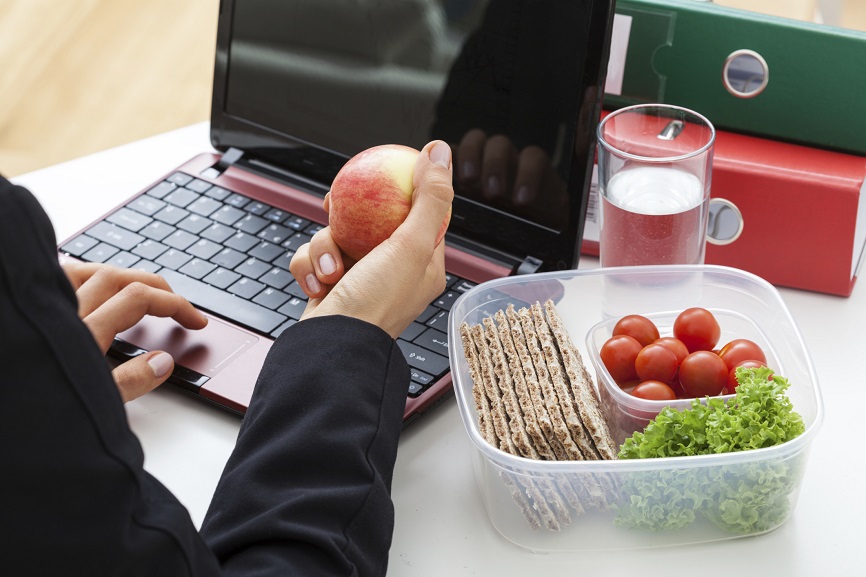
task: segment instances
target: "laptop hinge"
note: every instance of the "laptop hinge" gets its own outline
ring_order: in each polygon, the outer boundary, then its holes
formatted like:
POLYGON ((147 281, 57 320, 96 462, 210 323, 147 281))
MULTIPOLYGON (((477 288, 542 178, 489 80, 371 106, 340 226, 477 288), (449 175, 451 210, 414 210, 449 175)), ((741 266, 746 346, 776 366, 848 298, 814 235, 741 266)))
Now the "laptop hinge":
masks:
POLYGON ((516 273, 517 275, 532 274, 538 272, 544 262, 537 258, 528 255, 518 266, 516 273))
POLYGON ((219 176, 229 168, 240 160, 244 153, 242 150, 230 146, 221 156, 217 163, 201 172, 202 177, 215 178, 219 176))

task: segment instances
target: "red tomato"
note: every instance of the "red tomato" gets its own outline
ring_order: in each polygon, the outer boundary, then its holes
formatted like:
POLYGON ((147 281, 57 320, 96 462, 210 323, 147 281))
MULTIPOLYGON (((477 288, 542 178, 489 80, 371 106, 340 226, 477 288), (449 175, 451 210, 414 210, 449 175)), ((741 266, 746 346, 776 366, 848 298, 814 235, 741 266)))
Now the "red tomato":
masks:
POLYGON ((627 381, 637 379, 637 374, 635 368, 635 360, 642 347, 638 341, 629 335, 618 335, 610 338, 602 345, 600 352, 601 361, 617 383, 623 383, 627 381))
POLYGON ((654 342, 654 344, 659 344, 665 346, 676 355, 678 365, 690 353, 684 343, 675 337, 661 337, 654 342))
POLYGON ((748 360, 760 361, 762 363, 766 364, 766 357, 760 346, 748 339, 734 339, 722 347, 718 355, 725 361, 728 368, 732 369, 737 366, 740 362, 748 360))
POLYGON ((679 364, 675 353, 662 344, 649 344, 641 349, 635 360, 635 368, 638 376, 642 381, 655 380, 663 382, 667 382, 675 377, 679 364))
MULTIPOLYGON (((733 394, 736 388, 739 384, 736 378, 736 368, 741 367, 753 368, 764 367, 767 365, 763 362, 755 360, 744 360, 732 367, 729 373, 726 387, 725 394, 733 394)), ((772 375, 768 378, 772 380, 772 375)))
POLYGON ((693 352, 687 356, 680 365, 679 374, 679 380, 685 391, 691 397, 716 396, 723 392, 727 385, 729 371, 723 360, 717 355, 707 350, 693 352))
POLYGON ((664 383, 656 380, 645 380, 638 385, 632 390, 631 394, 636 397, 648 400, 675 400, 677 397, 671 387, 664 383))
POLYGON ((719 324, 711 312, 703 308, 695 307, 685 310, 676 317, 673 328, 674 336, 683 342, 691 353, 700 350, 711 351, 717 343, 721 333, 719 324))
POLYGON ((646 346, 659 338, 659 332, 655 324, 649 319, 640 315, 635 314, 622 317, 615 325, 612 332, 614 336, 623 334, 634 337, 642 346, 646 346))

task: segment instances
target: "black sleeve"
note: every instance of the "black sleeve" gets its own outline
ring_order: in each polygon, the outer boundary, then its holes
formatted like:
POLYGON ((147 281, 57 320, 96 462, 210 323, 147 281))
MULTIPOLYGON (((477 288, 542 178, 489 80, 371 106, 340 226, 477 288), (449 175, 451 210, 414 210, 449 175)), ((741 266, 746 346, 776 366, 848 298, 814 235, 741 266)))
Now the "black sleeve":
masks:
POLYGON ((237 446, 227 465, 201 532, 218 556, 227 575, 384 575, 393 528, 393 511, 390 488, 409 375, 405 359, 394 341, 376 326, 343 317, 322 317, 304 321, 283 333, 270 351, 240 432, 237 446))
POLYGON ((220 482, 204 531, 219 556, 219 562, 175 497, 143 469, 143 450, 131 430, 107 364, 85 325, 77 317, 75 295, 57 262, 56 241, 47 216, 30 193, 0 178, 0 359, 2 363, 0 437, 3 465, 0 475, 0 556, 5 571, 15 575, 79 574, 98 575, 216 575, 239 568, 247 574, 285 574, 283 568, 295 568, 299 574, 348 574, 371 575, 384 570, 393 517, 388 492, 409 372, 394 342, 377 328, 351 319, 335 318, 299 323, 278 340, 263 372, 224 479, 220 482), (342 348, 355 380, 330 370, 342 348), (290 362, 299 357, 307 369, 296 370, 290 362))

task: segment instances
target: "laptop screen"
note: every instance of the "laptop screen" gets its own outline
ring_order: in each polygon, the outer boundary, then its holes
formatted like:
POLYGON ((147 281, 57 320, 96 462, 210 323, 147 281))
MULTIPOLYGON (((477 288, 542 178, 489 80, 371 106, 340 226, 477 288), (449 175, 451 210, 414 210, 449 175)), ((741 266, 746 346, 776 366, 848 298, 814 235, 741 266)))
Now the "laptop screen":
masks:
POLYGON ((211 136, 217 149, 243 149, 247 166, 277 177, 294 176, 312 192, 323 194, 346 159, 377 144, 398 143, 420 148, 435 138, 453 145, 455 198, 448 242, 514 266, 528 256, 542 261, 542 269, 572 268, 577 264, 591 173, 613 11, 611 0, 226 0, 220 13, 211 136))

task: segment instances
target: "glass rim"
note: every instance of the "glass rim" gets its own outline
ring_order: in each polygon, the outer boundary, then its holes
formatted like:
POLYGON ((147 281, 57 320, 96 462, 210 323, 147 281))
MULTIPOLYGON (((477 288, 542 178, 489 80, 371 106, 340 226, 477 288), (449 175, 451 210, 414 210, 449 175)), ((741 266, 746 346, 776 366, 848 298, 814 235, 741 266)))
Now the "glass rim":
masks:
POLYGON ((626 159, 649 163, 666 163, 686 160, 704 154, 713 146, 716 136, 716 130, 713 124, 703 115, 690 109, 681 106, 666 104, 649 104, 645 103, 627 106, 613 111, 603 118, 597 128, 597 140, 600 145, 610 152, 626 159), (654 157, 645 156, 629 153, 621 150, 604 139, 603 130, 608 121, 622 114, 640 109, 649 109, 652 108, 672 110, 694 116, 705 124, 710 129, 710 139, 700 148, 688 153, 676 156, 654 157))

